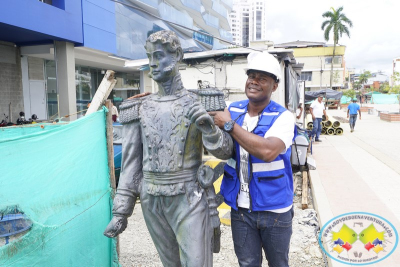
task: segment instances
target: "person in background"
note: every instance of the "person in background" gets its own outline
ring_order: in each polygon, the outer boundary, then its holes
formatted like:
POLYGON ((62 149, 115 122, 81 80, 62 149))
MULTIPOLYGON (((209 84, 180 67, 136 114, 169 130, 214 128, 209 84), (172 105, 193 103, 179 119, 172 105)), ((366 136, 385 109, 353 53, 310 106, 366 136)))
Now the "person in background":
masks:
POLYGON ((352 133, 354 130, 355 125, 357 118, 357 110, 359 114, 359 118, 361 121, 361 116, 360 105, 356 103, 357 101, 356 97, 352 99, 353 103, 351 103, 348 107, 347 114, 347 118, 349 118, 350 129, 352 133))
POLYGON ((311 138, 314 138, 315 135, 315 141, 318 142, 322 142, 319 138, 322 128, 321 124, 322 120, 322 116, 325 115, 327 121, 328 117, 325 110, 324 104, 322 103, 323 95, 319 95, 317 99, 311 104, 310 108, 310 112, 312 116, 313 122, 313 128, 311 134, 311 138))
POLYGON ((301 119, 302 114, 303 110, 302 103, 299 103, 298 108, 296 110, 296 123, 301 126, 303 125, 303 123, 301 119))
POLYGON ((118 110, 116 106, 115 107, 113 102, 112 105, 112 118, 113 122, 117 122, 117 119, 119 115, 118 112, 118 110))

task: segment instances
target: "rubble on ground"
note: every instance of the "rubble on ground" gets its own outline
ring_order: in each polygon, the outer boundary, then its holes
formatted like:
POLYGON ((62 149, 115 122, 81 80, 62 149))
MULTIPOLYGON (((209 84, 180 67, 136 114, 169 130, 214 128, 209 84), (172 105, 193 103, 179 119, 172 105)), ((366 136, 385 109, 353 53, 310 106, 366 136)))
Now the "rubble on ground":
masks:
POLYGON ((293 231, 290 248, 289 259, 289 266, 315 266, 322 267, 326 266, 318 240, 318 236, 320 228, 316 211, 313 209, 311 191, 308 192, 308 208, 303 210, 301 206, 302 186, 302 176, 300 172, 294 174, 297 182, 294 186, 295 190, 294 205, 293 231))

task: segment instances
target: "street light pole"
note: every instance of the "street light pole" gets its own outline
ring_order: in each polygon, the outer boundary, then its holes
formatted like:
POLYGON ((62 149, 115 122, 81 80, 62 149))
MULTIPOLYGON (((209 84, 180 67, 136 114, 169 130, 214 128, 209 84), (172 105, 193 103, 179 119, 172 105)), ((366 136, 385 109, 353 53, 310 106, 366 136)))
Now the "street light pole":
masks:
POLYGON ((322 65, 322 60, 320 56, 320 63, 321 61, 320 70, 320 90, 322 90, 322 72, 323 74, 322 65))
MULTIPOLYGON (((322 89, 322 75, 323 71, 322 66, 322 59, 320 56, 320 92, 322 89)), ((326 88, 325 90, 325 109, 326 107, 327 102, 326 93, 326 88)))

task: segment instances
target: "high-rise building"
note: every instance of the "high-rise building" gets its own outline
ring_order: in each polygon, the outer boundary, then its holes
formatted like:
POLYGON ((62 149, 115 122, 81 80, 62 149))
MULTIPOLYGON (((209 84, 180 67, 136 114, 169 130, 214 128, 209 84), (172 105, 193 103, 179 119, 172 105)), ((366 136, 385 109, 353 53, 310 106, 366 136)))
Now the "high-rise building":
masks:
POLYGON ((266 39, 266 1, 262 0, 235 0, 232 9, 232 11, 229 16, 229 20, 231 28, 232 38, 234 43, 247 47, 251 41, 257 41, 266 39))

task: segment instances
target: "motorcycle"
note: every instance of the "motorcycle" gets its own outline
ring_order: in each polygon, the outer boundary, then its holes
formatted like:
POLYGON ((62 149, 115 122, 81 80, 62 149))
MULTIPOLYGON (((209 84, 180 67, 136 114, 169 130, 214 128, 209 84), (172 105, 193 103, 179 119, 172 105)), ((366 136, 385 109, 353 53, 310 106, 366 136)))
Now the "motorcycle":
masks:
POLYGON ((3 114, 5 118, 6 119, 3 119, 0 123, 0 127, 14 126, 12 125, 15 125, 11 122, 6 121, 8 120, 8 116, 7 116, 4 114, 3 114))

